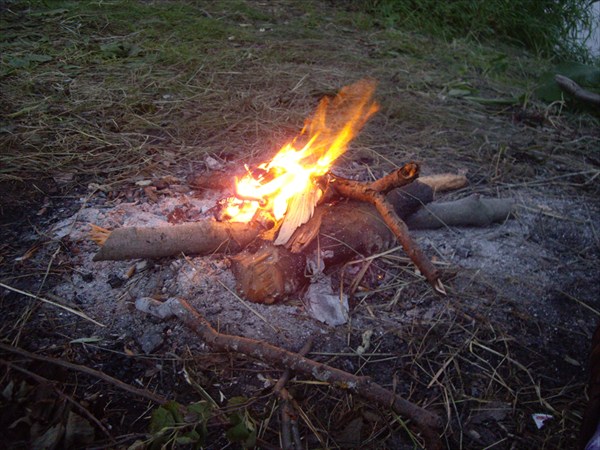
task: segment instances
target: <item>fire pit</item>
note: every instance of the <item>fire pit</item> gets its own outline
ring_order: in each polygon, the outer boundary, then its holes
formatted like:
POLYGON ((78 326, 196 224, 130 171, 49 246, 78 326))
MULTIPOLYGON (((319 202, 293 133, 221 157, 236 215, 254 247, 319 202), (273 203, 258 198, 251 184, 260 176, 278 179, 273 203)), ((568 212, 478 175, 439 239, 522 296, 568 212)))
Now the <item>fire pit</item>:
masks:
MULTIPOLYGON (((233 183, 234 195, 218 201, 214 209, 214 218, 167 228, 122 228, 111 232, 94 226, 91 237, 103 247, 94 258, 96 261, 171 256, 181 253, 204 254, 244 251, 232 259, 239 292, 244 298, 261 303, 272 303, 300 291, 311 277, 315 279, 328 266, 343 264, 357 255, 367 256, 389 249, 396 238, 421 273, 439 294, 446 292, 436 269, 411 238, 404 220, 409 217, 421 206, 431 201, 433 190, 448 187, 437 179, 411 184, 419 175, 419 164, 409 163, 374 182, 360 182, 335 175, 331 170, 336 160, 346 151, 348 144, 379 107, 374 100, 375 82, 370 80, 362 80, 342 89, 336 97, 323 99, 312 117, 293 141, 285 145, 270 161, 253 168, 246 167, 246 174, 233 183)), ((454 206, 463 224, 476 224, 472 217, 483 214, 482 225, 507 218, 511 210, 511 202, 478 201, 454 206)), ((452 211, 452 206, 413 220, 414 226, 432 227, 452 221, 447 212, 440 217, 441 211, 452 211)), ((450 177, 450 182, 464 185, 464 176, 450 177)), ((327 293, 326 298, 334 291, 327 289, 327 293)))

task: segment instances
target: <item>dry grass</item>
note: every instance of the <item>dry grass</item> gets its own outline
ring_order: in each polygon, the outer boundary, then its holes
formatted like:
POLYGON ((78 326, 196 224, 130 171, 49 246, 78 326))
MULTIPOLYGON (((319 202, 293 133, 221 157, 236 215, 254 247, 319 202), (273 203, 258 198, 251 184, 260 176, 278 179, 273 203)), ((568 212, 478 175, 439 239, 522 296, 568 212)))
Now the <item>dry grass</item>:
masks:
MULTIPOLYGON (((543 195, 555 199, 584 198, 597 210, 600 136, 597 117, 569 112, 564 104, 544 105, 529 97, 537 76, 550 64, 511 49, 496 49, 458 41, 444 42, 396 30, 360 29, 360 15, 322 2, 210 2, 200 9, 194 2, 179 2, 176 7, 162 2, 68 2, 51 10, 39 3, 14 1, 0 4, 3 34, 0 76, 0 185, 24 187, 5 201, 25 201, 31 185, 46 192, 40 181, 45 179, 62 190, 51 195, 85 190, 90 182, 113 191, 144 178, 176 173, 183 176, 202 168, 207 153, 238 162, 272 153, 299 130, 320 97, 367 75, 378 79, 382 110, 357 139, 340 164, 358 163, 377 176, 408 160, 420 160, 426 173, 467 169, 475 192, 511 195, 543 195), (456 86, 476 91, 479 97, 521 99, 508 106, 491 106, 452 95, 456 86)), ((397 253, 374 257, 358 279, 343 280, 356 290, 355 313, 370 317, 376 333, 366 354, 356 354, 364 329, 348 327, 330 348, 317 348, 312 356, 357 374, 369 375, 413 401, 441 412, 447 420, 444 435, 449 448, 567 448, 573 446, 584 400, 584 355, 592 324, 588 315, 599 308, 585 297, 571 296, 575 315, 586 325, 579 330, 561 330, 548 339, 543 319, 511 298, 510 279, 506 287, 465 270, 455 277, 448 269, 449 299, 434 298, 397 253), (554 420, 541 430, 533 430, 530 414, 544 411, 554 415, 554 420), (370 292, 358 289, 380 273, 387 282, 370 292), (413 315, 426 305, 430 313, 426 318, 413 315), (572 347, 568 361, 561 352, 572 347), (410 323, 399 330, 398 321, 410 323)), ((355 445, 351 435, 359 430, 363 447, 417 448, 422 444, 406 422, 329 386, 296 379, 287 385, 298 402, 299 420, 309 448, 355 445)), ((266 370, 245 358, 207 354, 160 359, 169 369, 170 383, 152 375, 146 385, 167 391, 183 366, 206 386, 218 382, 229 394, 245 384, 245 395, 253 398, 252 414, 259 425, 258 438, 277 444, 279 424, 274 417, 276 399, 256 385, 256 370, 266 370)), ((53 260, 23 276, 10 260, 0 258, 2 274, 13 282, 55 271, 53 260)), ((2 326, 2 339, 12 338, 27 326, 29 315, 18 318, 15 311, 2 326)), ((570 253, 580 267, 593 269, 598 253, 570 253)), ((535 211, 560 222, 572 219, 542 208, 535 211)), ((91 359, 84 351, 69 349, 65 358, 91 359)), ((18 243, 0 244, 11 256, 22 249, 18 243)), ((536 292, 524 274, 518 281, 536 292)), ((147 406, 139 404, 135 412, 143 418, 147 406)), ((583 224, 598 233, 590 216, 583 224)), ((132 442, 137 436, 124 436, 122 442, 132 442)), ((108 359, 103 349, 94 357, 108 359)))

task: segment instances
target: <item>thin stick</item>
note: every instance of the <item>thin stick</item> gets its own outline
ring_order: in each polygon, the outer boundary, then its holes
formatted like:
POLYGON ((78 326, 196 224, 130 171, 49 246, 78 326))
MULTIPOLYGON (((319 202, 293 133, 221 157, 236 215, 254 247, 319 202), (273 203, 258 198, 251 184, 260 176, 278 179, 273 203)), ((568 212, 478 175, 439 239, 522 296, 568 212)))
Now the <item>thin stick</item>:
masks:
POLYGON ((442 443, 437 432, 442 426, 442 422, 439 416, 393 393, 374 382, 368 377, 357 376, 324 364, 312 360, 300 355, 258 340, 224 334, 215 330, 209 322, 183 299, 179 299, 179 308, 174 305, 173 311, 181 320, 204 340, 207 345, 216 350, 241 353, 278 367, 288 368, 321 381, 352 391, 377 404, 382 407, 391 408, 397 413, 412 420, 423 434, 428 449, 442 449, 442 443))
POLYGON ((0 349, 23 356, 27 358, 45 362, 81 372, 93 376, 109 383, 121 389, 159 404, 164 404, 168 401, 166 398, 146 390, 137 388, 110 376, 104 373, 86 366, 79 365, 58 359, 46 356, 34 354, 20 348, 11 346, 0 342, 0 349))
MULTIPOLYGON (((296 415, 292 407, 295 403, 289 393, 285 386, 291 375, 291 371, 287 367, 273 388, 273 392, 277 394, 281 401, 281 436, 282 448, 285 450, 290 450, 294 449, 298 450, 302 450, 301 442, 296 415), (293 445, 292 442, 292 435, 293 437, 293 445)), ((304 356, 309 352, 314 338, 310 337, 297 354, 304 356)))
POLYGON ((0 283, 0 287, 2 287, 11 291, 37 300, 51 305, 60 308, 78 316, 95 324, 101 327, 105 327, 107 326, 91 318, 85 314, 81 312, 75 310, 67 306, 63 305, 24 291, 12 287, 2 283, 0 283))

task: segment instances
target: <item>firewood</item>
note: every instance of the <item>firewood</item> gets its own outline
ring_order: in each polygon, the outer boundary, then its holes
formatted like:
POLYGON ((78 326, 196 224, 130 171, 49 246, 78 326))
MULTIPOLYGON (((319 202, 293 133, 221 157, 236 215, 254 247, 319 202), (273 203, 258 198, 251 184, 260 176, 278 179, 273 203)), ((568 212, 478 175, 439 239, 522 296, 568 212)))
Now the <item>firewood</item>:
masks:
POLYGON ((482 227, 487 226, 493 223, 506 220, 514 211, 514 203, 512 199, 496 199, 482 198, 478 195, 472 195, 462 199, 448 202, 432 203, 421 209, 407 219, 407 225, 412 229, 433 229, 440 228, 444 226, 471 226, 482 227))
POLYGON ((285 245, 289 240, 297 228, 307 222, 313 215, 315 207, 321 195, 321 190, 316 187, 295 195, 289 201, 287 212, 283 219, 279 232, 275 241, 275 245, 285 245))
POLYGON ((269 242, 265 242, 257 250, 253 251, 246 250, 232 256, 232 269, 236 279, 238 290, 243 297, 254 302, 270 304, 300 290, 307 283, 304 275, 306 260, 302 254, 294 254, 282 246, 276 246, 269 242))
POLYGON ((393 206, 386 199, 385 194, 394 188, 408 184, 418 177, 420 166, 415 163, 408 163, 399 169, 386 176, 371 183, 362 183, 341 178, 332 179, 335 188, 342 196, 373 204, 381 217, 394 234, 406 253, 435 290, 441 294, 445 294, 445 289, 439 278, 437 271, 431 262, 411 238, 406 225, 396 212, 393 206))
MULTIPOLYGON (((395 243, 395 236, 381 217, 375 207, 368 203, 356 201, 344 201, 333 205, 327 204, 318 206, 312 219, 297 230, 289 243, 289 249, 266 241, 257 249, 246 249, 231 257, 233 271, 236 278, 238 291, 248 300, 261 303, 272 303, 297 293, 309 280, 305 274, 306 259, 308 255, 318 253, 326 267, 341 264, 359 256, 367 256, 390 248, 395 243)), ((416 182, 389 193, 386 198, 394 207, 398 215, 403 218, 408 217, 423 204, 432 200, 432 190, 427 186, 416 182)))
MULTIPOLYGON (((344 263, 357 257, 373 255, 389 248, 395 243, 395 236, 390 230, 373 205, 363 202, 349 201, 335 205, 322 205, 318 207, 313 218, 304 227, 300 227, 291 241, 292 246, 288 249, 265 242, 257 252, 247 249, 232 257, 232 268, 236 277, 238 290, 249 300, 261 303, 271 303, 295 294, 310 281, 302 269, 306 264, 306 255, 320 254, 326 268, 344 263), (316 230, 319 239, 312 238, 308 243, 302 241, 305 237, 305 227, 309 236, 316 230), (313 226, 313 221, 318 221, 318 225, 313 226), (299 248, 302 253, 293 253, 299 248), (297 234, 300 242, 296 242, 297 234)), ((510 217, 514 209, 514 202, 510 199, 490 199, 471 196, 464 199, 441 203, 429 203, 410 216, 416 207, 410 207, 406 225, 411 229, 439 228, 443 226, 487 226, 494 222, 503 221, 510 217)), ((396 207, 396 211, 402 219, 406 217, 402 207, 396 207)), ((388 202, 397 205, 389 195, 398 195, 399 190, 388 194, 388 202)), ((414 190, 417 182, 406 187, 414 190)))
POLYGON ((439 174, 419 177, 418 181, 432 188, 434 192, 442 192, 456 190, 465 187, 468 183, 467 177, 463 174, 443 173, 445 174, 439 174))
POLYGON ((114 260, 122 260, 140 258, 157 258, 177 255, 182 253, 206 255, 218 252, 237 252, 257 237, 261 229, 259 224, 251 224, 218 222, 213 220, 205 220, 198 222, 170 226, 118 228, 112 231, 97 254, 93 257, 93 261, 114 260))

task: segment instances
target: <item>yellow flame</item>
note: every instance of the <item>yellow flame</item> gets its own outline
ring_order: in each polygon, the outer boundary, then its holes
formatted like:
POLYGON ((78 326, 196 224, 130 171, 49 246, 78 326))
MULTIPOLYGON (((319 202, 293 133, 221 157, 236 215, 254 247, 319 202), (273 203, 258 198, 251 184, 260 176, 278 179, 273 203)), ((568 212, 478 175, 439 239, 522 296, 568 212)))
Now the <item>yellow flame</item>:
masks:
POLYGON ((231 221, 242 222, 250 221, 258 209, 262 208, 272 213, 277 221, 286 214, 289 199, 296 195, 314 188, 313 179, 329 171, 334 161, 346 151, 348 145, 368 120, 380 108, 373 99, 376 83, 371 80, 361 80, 342 89, 333 100, 325 98, 320 102, 314 114, 306 123, 300 134, 291 142, 283 146, 270 162, 261 164, 262 175, 255 177, 250 171, 247 175, 236 181, 236 199, 232 199, 225 208, 225 213, 231 221), (307 141, 298 150, 297 145, 302 139, 307 141))

